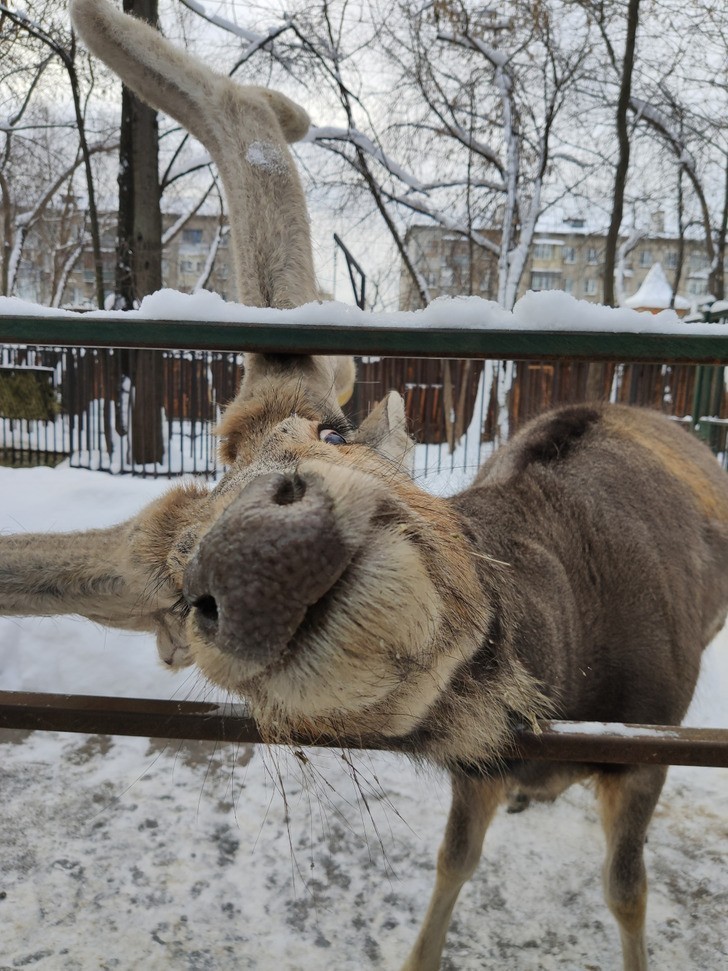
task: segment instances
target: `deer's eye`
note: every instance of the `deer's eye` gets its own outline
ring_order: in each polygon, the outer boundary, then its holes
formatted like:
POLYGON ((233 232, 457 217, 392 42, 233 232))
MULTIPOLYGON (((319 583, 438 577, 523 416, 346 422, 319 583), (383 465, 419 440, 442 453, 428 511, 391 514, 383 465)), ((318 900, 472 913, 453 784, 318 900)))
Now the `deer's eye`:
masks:
POLYGON ((338 446, 347 444, 345 438, 337 431, 331 428, 322 427, 319 431, 319 437, 321 441, 331 445, 338 446))

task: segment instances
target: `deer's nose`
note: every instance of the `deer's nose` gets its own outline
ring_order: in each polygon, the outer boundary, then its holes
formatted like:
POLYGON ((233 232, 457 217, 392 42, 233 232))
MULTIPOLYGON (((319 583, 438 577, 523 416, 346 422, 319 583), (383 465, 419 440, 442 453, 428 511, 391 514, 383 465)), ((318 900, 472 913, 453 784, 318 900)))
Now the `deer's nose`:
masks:
POLYGON ((193 611, 196 625, 204 638, 222 651, 259 668, 271 662, 289 644, 311 606, 319 601, 338 580, 351 558, 337 528, 332 502, 319 476, 277 472, 259 476, 248 484, 202 539, 185 575, 184 594, 193 611))

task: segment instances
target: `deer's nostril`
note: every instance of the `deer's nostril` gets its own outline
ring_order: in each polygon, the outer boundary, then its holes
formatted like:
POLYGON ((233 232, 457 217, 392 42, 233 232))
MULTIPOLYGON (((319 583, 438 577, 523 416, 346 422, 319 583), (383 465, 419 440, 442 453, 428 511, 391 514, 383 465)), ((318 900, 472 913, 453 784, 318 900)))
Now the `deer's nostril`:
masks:
POLYGON ((274 502, 278 505, 288 505, 300 501, 304 496, 306 492, 306 481, 297 473, 286 475, 282 475, 277 483, 273 497, 274 502))
POLYGON ((193 601, 191 605, 195 611, 198 623, 204 631, 211 633, 217 628, 218 622, 218 606, 215 598, 211 595, 203 595, 193 601))

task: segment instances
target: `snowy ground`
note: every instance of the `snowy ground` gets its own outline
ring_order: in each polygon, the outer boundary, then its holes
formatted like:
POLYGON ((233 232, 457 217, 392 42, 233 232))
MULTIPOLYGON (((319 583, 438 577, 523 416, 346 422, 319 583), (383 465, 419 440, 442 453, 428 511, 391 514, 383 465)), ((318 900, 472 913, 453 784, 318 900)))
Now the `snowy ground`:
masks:
MULTIPOLYGON (((0 970, 30 967, 47 971, 121 969, 336 971, 398 967, 413 940, 431 886, 435 853, 447 811, 447 783, 393 756, 360 754, 354 761, 361 797, 339 753, 311 753, 307 767, 285 752, 251 747, 58 734, 1 734, 0 893, 0 970)), ((458 904, 444 967, 451 971, 490 968, 512 971, 614 971, 621 966, 616 931, 600 897, 602 839, 590 792, 577 786, 551 807, 537 806, 518 816, 499 815, 488 837, 485 860, 458 904)), ((728 770, 673 768, 651 830, 647 856, 652 885, 648 922, 652 967, 661 971, 717 971, 728 966, 725 920, 728 904, 728 770)), ((0 621, 0 688, 201 699, 210 696, 207 687, 186 673, 174 677, 159 668, 150 638, 107 631, 75 618, 0 621)), ((51 530, 105 525, 131 514, 165 485, 64 469, 0 470, 0 531, 51 530)), ((724 632, 709 651, 689 724, 728 725, 728 635, 724 632)))

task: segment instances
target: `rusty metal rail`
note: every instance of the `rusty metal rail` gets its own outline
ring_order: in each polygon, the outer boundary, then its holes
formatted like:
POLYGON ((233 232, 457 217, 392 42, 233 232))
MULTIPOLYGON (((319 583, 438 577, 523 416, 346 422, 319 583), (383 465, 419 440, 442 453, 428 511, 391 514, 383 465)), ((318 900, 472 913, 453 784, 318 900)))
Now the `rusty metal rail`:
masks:
MULTIPOLYGON (((255 723, 243 705, 185 702, 93 696, 16 692, 0 692, 0 729, 140 736, 242 743, 264 743, 255 723)), ((541 723, 541 734, 526 728, 517 732, 513 758, 574 762, 624 764, 669 764, 728 767, 728 729, 718 729, 550 721, 541 723)), ((349 740, 345 742, 299 737, 294 742, 305 746, 397 751, 407 752, 406 743, 398 745, 396 741, 349 740)))

